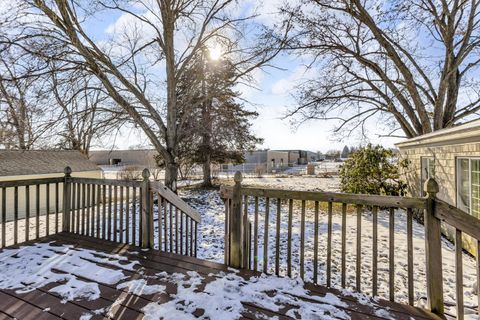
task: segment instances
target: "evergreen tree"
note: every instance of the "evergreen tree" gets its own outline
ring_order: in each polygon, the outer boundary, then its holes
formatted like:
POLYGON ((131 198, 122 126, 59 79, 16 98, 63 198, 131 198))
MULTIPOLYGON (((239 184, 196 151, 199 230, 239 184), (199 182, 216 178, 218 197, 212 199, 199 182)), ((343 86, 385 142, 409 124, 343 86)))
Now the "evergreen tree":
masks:
POLYGON ((250 130, 251 126, 250 121, 259 115, 255 112, 247 110, 241 101, 239 92, 234 90, 236 76, 236 68, 228 59, 213 60, 208 58, 207 51, 203 50, 192 62, 189 70, 181 80, 182 84, 178 93, 178 100, 181 104, 181 112, 186 112, 191 115, 182 125, 182 134, 180 142, 181 158, 184 163, 201 163, 203 168, 203 186, 212 186, 211 163, 223 163, 227 162, 240 163, 244 161, 244 152, 253 149, 261 140, 253 135, 250 130))

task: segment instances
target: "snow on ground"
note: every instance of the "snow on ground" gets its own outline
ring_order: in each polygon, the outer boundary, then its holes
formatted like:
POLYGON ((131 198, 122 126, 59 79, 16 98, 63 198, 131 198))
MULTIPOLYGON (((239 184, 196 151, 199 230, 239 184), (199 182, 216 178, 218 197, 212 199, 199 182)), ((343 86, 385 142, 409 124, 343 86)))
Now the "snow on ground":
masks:
MULTIPOLYGON (((224 205, 217 191, 194 189, 181 191, 181 196, 202 214, 202 222, 199 226, 198 258, 220 262, 224 262, 224 205)), ((406 214, 404 210, 395 210, 395 301, 407 302, 407 259, 406 214)), ((279 178, 245 179, 243 184, 250 185, 301 190, 338 191, 338 179, 295 177, 292 178, 279 178)), ((423 305, 426 300, 425 253, 424 226, 414 221, 413 226, 414 270, 414 300, 417 305, 423 305)), ((389 220, 388 212, 380 211, 378 218, 378 292, 381 297, 388 298, 389 292, 388 280, 389 270, 388 248, 389 220)), ((371 294, 373 225, 371 212, 364 212, 362 219, 362 291, 371 294)), ((442 246, 445 297, 447 305, 455 306, 455 273, 454 246, 445 239, 442 246)), ((347 219, 346 270, 348 287, 354 288, 356 269, 356 215, 349 212, 347 219)), ((332 284, 338 288, 341 284, 341 216, 338 210, 334 210, 332 246, 332 284)), ((477 296, 475 290, 476 277, 475 260, 470 256, 464 253, 464 294, 468 314, 477 306, 477 296)), ((313 276, 313 258, 314 220, 313 208, 307 206, 305 238, 305 280, 311 280, 313 276)), ((326 284, 327 228, 326 207, 321 207, 319 226, 319 284, 326 284)), ((293 275, 298 276, 300 256, 300 203, 294 205, 292 247, 293 275)), ((275 249, 276 199, 270 202, 269 236, 268 249, 269 262, 268 269, 270 273, 274 273, 275 249)), ((286 275, 287 248, 288 204, 282 203, 281 230, 280 273, 286 275)), ((259 228, 258 267, 262 271, 263 254, 265 202, 260 200, 259 228)), ((253 204, 251 200, 249 212, 253 213, 253 204)), ((450 313, 455 314, 454 307, 449 307, 450 313)), ((249 220, 254 222, 252 215, 249 220)))

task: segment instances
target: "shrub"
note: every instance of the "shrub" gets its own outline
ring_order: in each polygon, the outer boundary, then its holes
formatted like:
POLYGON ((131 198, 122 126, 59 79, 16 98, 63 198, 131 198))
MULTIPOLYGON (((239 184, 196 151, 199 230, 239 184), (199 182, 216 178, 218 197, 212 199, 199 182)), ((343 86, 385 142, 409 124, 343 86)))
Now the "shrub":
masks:
POLYGON ((406 166, 406 162, 399 160, 390 149, 386 149, 379 145, 373 146, 370 144, 365 147, 353 152, 340 168, 341 188, 342 192, 355 193, 386 195, 405 195, 407 187, 406 183, 400 179, 400 167, 406 166))
POLYGON ((125 180, 142 180, 142 171, 143 169, 137 166, 125 166, 117 174, 118 179, 125 180))

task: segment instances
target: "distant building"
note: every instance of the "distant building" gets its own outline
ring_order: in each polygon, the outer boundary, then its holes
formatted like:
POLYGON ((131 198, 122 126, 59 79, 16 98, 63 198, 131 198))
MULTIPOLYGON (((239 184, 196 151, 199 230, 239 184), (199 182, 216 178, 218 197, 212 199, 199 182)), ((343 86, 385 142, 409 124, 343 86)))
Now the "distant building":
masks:
MULTIPOLYGON (((33 179, 60 177, 64 176, 64 170, 68 165, 72 170, 72 176, 76 177, 91 178, 103 178, 103 171, 83 154, 77 151, 49 151, 45 150, 25 151, 0 150, 0 181, 24 180, 33 179)), ((14 194, 13 188, 6 188, 6 196, 7 212, 13 212, 14 194)), ((18 205, 18 213, 20 218, 25 217, 25 192, 19 192, 18 205)), ((55 207, 55 184, 50 184, 50 211, 54 213, 55 207)), ((43 196, 40 200, 39 210, 42 215, 46 212, 46 200, 43 196)), ((30 201, 30 207, 33 208, 36 206, 34 194, 35 191, 33 187, 29 189, 31 194, 30 201)), ((40 194, 46 194, 45 189, 46 185, 40 185, 40 194)), ((63 190, 60 186, 59 191, 59 200, 63 199, 63 190)), ((62 202, 58 206, 62 208, 62 202)))
POLYGON ((158 154, 157 150, 151 149, 142 149, 138 150, 97 150, 89 152, 89 159, 93 162, 98 165, 105 166, 109 165, 124 166, 136 166, 144 168, 152 168, 157 167, 157 162, 155 158, 158 154))
POLYGON ((221 167, 222 171, 235 172, 235 171, 248 172, 270 173, 275 172, 279 172, 284 170, 288 167, 289 157, 289 152, 270 150, 258 150, 254 151, 249 151, 244 153, 245 163, 236 165, 234 164, 222 164, 221 167))
POLYGON ((319 153, 305 150, 300 150, 296 149, 298 150, 277 150, 283 152, 288 152, 288 164, 289 166, 300 165, 305 165, 309 163, 310 162, 314 162, 318 160, 318 154, 319 153))

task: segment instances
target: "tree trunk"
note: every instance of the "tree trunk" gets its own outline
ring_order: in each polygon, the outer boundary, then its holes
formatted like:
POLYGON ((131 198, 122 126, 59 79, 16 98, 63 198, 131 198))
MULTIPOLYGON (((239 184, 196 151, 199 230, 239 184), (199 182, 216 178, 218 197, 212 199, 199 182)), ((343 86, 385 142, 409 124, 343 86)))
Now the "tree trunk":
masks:
POLYGON ((178 170, 179 167, 177 163, 172 161, 173 162, 168 162, 166 163, 165 172, 165 186, 175 192, 177 191, 178 170))
POLYGON ((210 154, 206 154, 205 157, 203 165, 203 181, 202 186, 206 187, 210 187, 212 186, 211 171, 211 158, 210 154))

